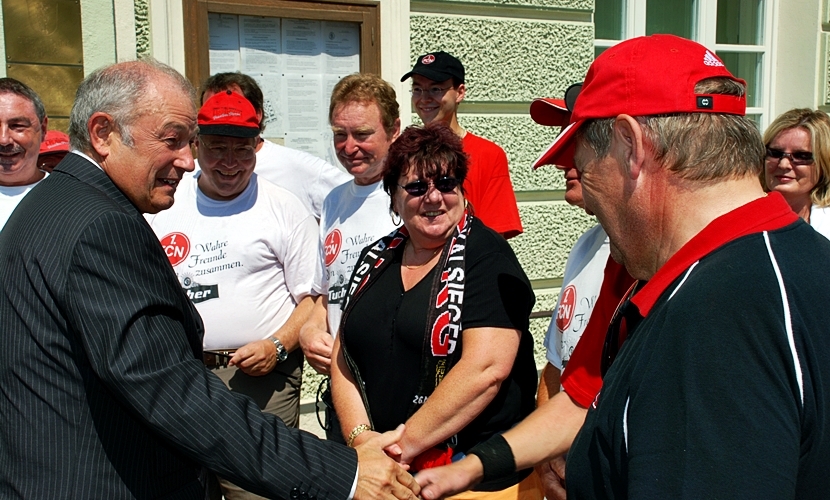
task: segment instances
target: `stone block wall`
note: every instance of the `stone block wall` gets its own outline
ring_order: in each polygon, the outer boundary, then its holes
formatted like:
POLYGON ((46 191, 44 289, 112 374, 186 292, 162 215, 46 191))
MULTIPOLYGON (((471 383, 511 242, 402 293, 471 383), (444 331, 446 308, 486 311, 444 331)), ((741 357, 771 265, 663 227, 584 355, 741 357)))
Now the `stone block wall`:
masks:
POLYGON ((466 0, 461 2, 428 1, 411 3, 410 57, 413 64, 418 55, 437 50, 448 51, 463 61, 466 72, 467 96, 459 111, 459 122, 464 128, 500 144, 507 153, 525 232, 510 241, 525 271, 533 283, 537 298, 531 329, 535 339, 537 364, 541 367, 546 359, 542 343, 559 290, 568 253, 578 237, 596 222, 581 210, 567 205, 563 200, 564 181, 561 172, 549 166, 533 172, 530 166, 558 133, 558 129, 539 126, 530 119, 527 108, 534 97, 561 96, 569 85, 582 80, 593 58, 593 0, 466 0))

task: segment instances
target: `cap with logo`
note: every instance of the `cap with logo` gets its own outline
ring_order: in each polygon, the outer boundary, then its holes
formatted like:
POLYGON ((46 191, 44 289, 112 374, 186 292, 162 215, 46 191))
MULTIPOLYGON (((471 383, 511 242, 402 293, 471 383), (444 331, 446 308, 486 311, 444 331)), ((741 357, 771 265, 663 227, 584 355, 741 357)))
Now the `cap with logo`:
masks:
POLYGON ((253 106, 244 96, 229 90, 212 95, 199 110, 197 121, 200 135, 215 135, 246 138, 250 138, 258 136, 260 132, 259 123, 256 112, 253 106))
POLYGON ((419 56, 412 70, 404 75, 401 79, 401 83, 414 75, 419 75, 440 83, 453 77, 459 83, 465 83, 465 70, 463 65, 460 60, 448 53, 442 51, 438 51, 419 56))
POLYGON ((70 151, 70 143, 68 135, 63 132, 56 130, 48 130, 42 142, 41 142, 39 154, 42 155, 46 154, 67 153, 70 151))
POLYGON ((707 78, 724 77, 745 85, 745 81, 734 77, 725 67, 722 61, 705 47, 695 42, 672 35, 653 35, 624 41, 604 51, 590 66, 583 86, 576 100, 568 125, 533 165, 534 169, 549 164, 572 166, 576 133, 587 120, 615 117, 621 114, 640 116, 680 113, 716 113, 746 115, 746 97, 720 94, 695 94, 695 84, 707 78))

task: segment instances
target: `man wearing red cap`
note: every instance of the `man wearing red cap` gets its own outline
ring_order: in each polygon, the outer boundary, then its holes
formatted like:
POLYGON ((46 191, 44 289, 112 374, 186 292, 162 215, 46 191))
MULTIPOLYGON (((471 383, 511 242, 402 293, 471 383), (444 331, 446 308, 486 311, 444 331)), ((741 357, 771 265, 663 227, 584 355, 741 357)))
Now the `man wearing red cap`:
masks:
MULTIPOLYGON (((298 332, 312 306, 312 287, 317 271, 317 225, 315 219, 293 194, 257 176, 254 171, 259 123, 254 107, 240 94, 228 91, 215 94, 205 102, 198 114, 199 135, 198 157, 201 170, 194 176, 186 176, 177 188, 173 208, 146 217, 160 240, 183 287, 205 322, 204 362, 231 390, 252 397, 263 411, 276 415, 289 426, 297 427, 299 422, 299 403, 303 358, 298 346, 298 332)), ((220 480, 225 498, 262 498, 246 492, 227 481, 220 480)))
MULTIPOLYGON (((830 487, 826 458, 830 455, 830 314, 827 310, 830 244, 792 212, 780 194, 765 194, 757 179, 766 152, 755 125, 745 117, 745 82, 732 76, 713 53, 697 43, 667 34, 628 40, 602 53, 590 68, 569 124, 538 164, 574 165, 581 174, 586 207, 595 213, 610 237, 612 255, 642 282, 621 305, 610 325, 602 353, 603 388, 591 405, 582 428, 568 453, 568 498, 823 498, 830 487), (629 333, 624 345, 619 344, 623 322, 629 333)), ((559 424, 547 421, 544 405, 517 427, 485 443, 468 464, 453 464, 470 476, 496 477, 561 452, 545 431, 559 424)), ((435 498, 445 471, 419 474, 423 498, 435 498)))
POLYGON ((47 116, 41 99, 33 90, 23 83, 11 78, 0 78, 0 126, 3 130, 0 134, 0 230, 4 226, 7 220, 23 197, 44 177, 44 173, 37 168, 38 152, 47 127, 47 116))
POLYGON ((56 130, 49 130, 41 144, 38 159, 38 168, 47 173, 51 173, 54 168, 70 151, 70 145, 69 136, 63 132, 56 130))
POLYGON ((473 207, 475 214, 486 225, 507 238, 521 234, 523 230, 509 174, 507 157, 503 149, 493 142, 475 135, 461 127, 457 119, 458 107, 466 95, 465 70, 460 60, 448 53, 440 51, 419 56, 412 70, 400 78, 402 82, 412 77, 412 106, 425 125, 434 121, 446 123, 463 141, 463 149, 470 159, 468 175, 464 183, 465 197, 473 207))
MULTIPOLYGON (((571 435, 576 433, 581 426, 585 413, 602 386, 600 359, 607 327, 619 302, 634 281, 624 267, 611 258, 609 238, 600 224, 583 233, 571 250, 565 268, 562 286, 544 342, 548 361, 542 372, 537 398, 538 405, 551 398, 557 398, 551 404, 558 408, 557 413, 573 414, 572 428, 565 430, 571 435)), ((530 107, 531 118, 540 125, 564 127, 568 125, 576 94, 582 84, 575 84, 568 89, 565 100, 545 98, 534 99, 530 107)), ((547 500, 566 497, 562 482, 564 478, 564 457, 558 457, 552 461, 537 467, 546 489, 547 500)), ((566 183, 565 202, 585 210, 580 173, 572 166, 554 165, 564 173, 566 183)))
MULTIPOLYGON (((351 180, 351 176, 342 170, 311 154, 275 143, 258 135, 256 148, 257 164, 257 175, 293 193, 316 218, 320 219, 324 199, 334 188, 351 180)), ((260 134, 264 133, 266 120, 265 103, 263 93, 256 80, 247 74, 235 72, 212 74, 202 85, 201 104, 217 93, 228 90, 241 94, 254 106, 259 122, 260 134)))

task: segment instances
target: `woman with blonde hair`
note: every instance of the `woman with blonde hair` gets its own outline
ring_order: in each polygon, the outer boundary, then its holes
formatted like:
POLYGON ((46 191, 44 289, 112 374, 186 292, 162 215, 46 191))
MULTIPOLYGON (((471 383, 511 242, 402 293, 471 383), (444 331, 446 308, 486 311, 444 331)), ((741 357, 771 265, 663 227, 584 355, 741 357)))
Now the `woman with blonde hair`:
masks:
POLYGON ((803 108, 790 110, 776 118, 765 131, 763 139, 766 147, 766 157, 762 180, 766 190, 780 192, 795 212, 824 236, 830 238, 830 118, 822 111, 803 108))

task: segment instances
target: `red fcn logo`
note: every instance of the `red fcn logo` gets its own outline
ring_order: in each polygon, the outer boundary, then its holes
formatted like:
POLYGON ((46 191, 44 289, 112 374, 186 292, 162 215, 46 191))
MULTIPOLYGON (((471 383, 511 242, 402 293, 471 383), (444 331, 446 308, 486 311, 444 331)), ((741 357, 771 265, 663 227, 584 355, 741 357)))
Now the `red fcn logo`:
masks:
POLYGON ((332 265, 340 251, 342 243, 342 235, 339 229, 335 229, 326 236, 324 243, 324 254, 325 264, 327 267, 332 265))
POLYGON ((576 289, 573 285, 569 285, 563 290, 562 290, 558 308, 556 314, 556 324, 559 331, 565 331, 570 325, 574 315, 574 311, 576 303, 576 289))
POLYGON ((428 54, 422 58, 421 62, 426 65, 430 64, 435 61, 435 56, 431 54, 428 54))
POLYGON ((174 232, 163 237, 160 242, 171 265, 174 267, 181 263, 188 256, 190 245, 189 238, 184 234, 180 232, 174 232))

